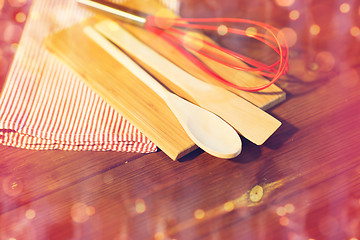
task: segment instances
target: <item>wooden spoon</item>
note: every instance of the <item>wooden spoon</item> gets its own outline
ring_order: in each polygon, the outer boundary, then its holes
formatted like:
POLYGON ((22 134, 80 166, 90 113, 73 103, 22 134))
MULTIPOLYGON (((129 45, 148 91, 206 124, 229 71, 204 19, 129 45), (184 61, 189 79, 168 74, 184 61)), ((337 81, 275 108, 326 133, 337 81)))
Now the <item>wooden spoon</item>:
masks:
POLYGON ((115 46, 101 34, 91 27, 87 27, 83 30, 88 36, 119 62, 161 97, 172 111, 186 132, 193 141, 197 145, 202 149, 212 155, 221 158, 233 158, 240 154, 242 146, 241 140, 238 134, 231 126, 218 116, 208 111, 189 102, 170 92, 144 70, 124 53, 115 46))

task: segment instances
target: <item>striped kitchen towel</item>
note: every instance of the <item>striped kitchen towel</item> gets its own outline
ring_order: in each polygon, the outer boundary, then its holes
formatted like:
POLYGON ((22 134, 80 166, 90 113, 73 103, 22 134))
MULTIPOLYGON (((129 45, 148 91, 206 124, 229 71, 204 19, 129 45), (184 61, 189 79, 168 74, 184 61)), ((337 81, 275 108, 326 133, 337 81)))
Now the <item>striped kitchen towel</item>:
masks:
POLYGON ((74 150, 96 150, 101 151, 106 150, 136 152, 146 153, 156 151, 156 146, 83 83, 75 73, 54 56, 47 51, 42 44, 42 40, 51 33, 70 26, 88 17, 91 13, 87 10, 77 5, 75 0, 68 1, 58 0, 34 0, 23 33, 20 43, 0 96, 0 143, 4 145, 28 149, 42 150, 49 149, 74 150))

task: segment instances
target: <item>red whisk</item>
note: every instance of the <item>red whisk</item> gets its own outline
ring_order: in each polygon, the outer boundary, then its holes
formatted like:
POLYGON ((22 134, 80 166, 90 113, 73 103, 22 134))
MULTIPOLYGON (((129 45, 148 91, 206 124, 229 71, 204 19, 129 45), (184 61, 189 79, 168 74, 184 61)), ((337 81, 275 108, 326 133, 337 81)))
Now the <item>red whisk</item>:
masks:
POLYGON ((80 3, 122 19, 126 21, 138 24, 161 37, 181 51, 187 58, 207 73, 223 83, 240 90, 249 91, 260 91, 270 86, 288 71, 289 50, 286 40, 279 30, 272 26, 261 22, 246 19, 232 18, 169 18, 149 16, 141 12, 108 2, 95 0, 76 0, 80 3), (277 61, 269 65, 248 57, 226 48, 222 47, 202 38, 192 35, 190 38, 195 41, 206 47, 198 48, 192 44, 184 46, 184 37, 190 36, 185 30, 193 29, 219 32, 219 26, 223 26, 224 34, 233 34, 245 36, 256 40, 268 46, 276 52, 279 57, 277 61), (228 67, 242 71, 254 72, 270 79, 270 81, 264 85, 252 87, 239 86, 223 78, 187 50, 195 51, 204 56, 228 67), (262 29, 264 33, 256 31, 250 33, 240 28, 228 27, 224 24, 234 25, 235 24, 239 25, 252 26, 258 29, 262 29))

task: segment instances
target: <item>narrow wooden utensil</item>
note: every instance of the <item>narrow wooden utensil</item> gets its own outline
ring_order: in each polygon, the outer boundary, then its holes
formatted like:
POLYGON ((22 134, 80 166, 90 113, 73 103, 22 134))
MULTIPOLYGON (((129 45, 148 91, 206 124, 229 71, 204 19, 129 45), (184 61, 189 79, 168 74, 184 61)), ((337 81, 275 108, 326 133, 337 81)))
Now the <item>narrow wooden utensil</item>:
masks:
POLYGON ((175 65, 137 39, 115 22, 111 20, 105 20, 95 25, 95 28, 103 35, 130 55, 133 56, 159 73, 189 94, 196 104, 216 114, 233 126, 239 133, 249 140, 258 145, 263 144, 276 130, 281 124, 281 122, 254 105, 225 89, 204 82, 196 78, 175 65))
POLYGON ((87 27, 83 30, 88 36, 125 67, 161 97, 166 103, 172 111, 190 138, 201 148, 210 154, 220 158, 235 158, 241 151, 241 140, 237 132, 226 122, 216 115, 185 100, 170 92, 152 77, 136 63, 103 36, 91 27, 87 27))

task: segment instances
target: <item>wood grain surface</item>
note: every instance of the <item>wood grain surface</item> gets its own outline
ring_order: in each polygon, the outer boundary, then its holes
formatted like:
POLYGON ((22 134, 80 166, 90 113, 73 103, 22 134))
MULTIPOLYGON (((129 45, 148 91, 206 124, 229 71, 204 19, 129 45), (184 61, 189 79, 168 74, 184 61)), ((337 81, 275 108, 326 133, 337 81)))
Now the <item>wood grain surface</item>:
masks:
MULTIPOLYGON (((271 114, 282 121, 282 127, 262 146, 257 146, 245 140, 242 153, 233 160, 216 159, 198 150, 177 161, 173 161, 162 151, 150 154, 104 152, 32 151, 0 146, 0 239, 185 239, 310 239, 323 240, 360 239, 360 152, 359 147, 360 125, 360 85, 359 2, 343 5, 338 1, 296 1, 289 7, 276 5, 287 1, 238 0, 206 1, 181 0, 181 12, 183 16, 235 16, 265 21, 289 32, 292 42, 289 74, 279 82, 279 86, 286 91, 288 100, 270 110, 271 114), (294 10, 298 11, 299 19, 291 20, 288 14, 294 10)), ((265 59, 269 55, 249 47, 250 53, 265 59)), ((224 39, 223 44, 233 43, 234 39, 224 39)))

